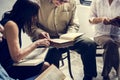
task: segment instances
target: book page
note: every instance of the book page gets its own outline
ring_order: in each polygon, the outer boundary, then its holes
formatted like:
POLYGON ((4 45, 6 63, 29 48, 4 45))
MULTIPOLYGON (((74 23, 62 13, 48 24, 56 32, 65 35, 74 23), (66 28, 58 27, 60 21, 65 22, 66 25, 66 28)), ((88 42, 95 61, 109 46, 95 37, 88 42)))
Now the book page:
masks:
POLYGON ((73 41, 74 39, 78 37, 83 35, 85 33, 65 33, 67 34, 62 34, 60 37, 60 39, 64 39, 73 41))
POLYGON ((73 45, 74 41, 74 39, 78 37, 83 35, 85 33, 67 33, 62 35, 61 34, 60 38, 51 39, 51 46, 53 46, 57 48, 63 48, 68 47, 73 45))
POLYGON ((66 77, 61 70, 59 70, 56 66, 52 65, 47 69, 34 80, 64 80, 66 77))
POLYGON ((65 48, 73 45, 74 41, 67 40, 63 39, 52 39, 51 44, 51 46, 58 48, 65 48))
POLYGON ((62 44, 63 43, 70 42, 72 40, 62 39, 51 39, 52 42, 62 44))

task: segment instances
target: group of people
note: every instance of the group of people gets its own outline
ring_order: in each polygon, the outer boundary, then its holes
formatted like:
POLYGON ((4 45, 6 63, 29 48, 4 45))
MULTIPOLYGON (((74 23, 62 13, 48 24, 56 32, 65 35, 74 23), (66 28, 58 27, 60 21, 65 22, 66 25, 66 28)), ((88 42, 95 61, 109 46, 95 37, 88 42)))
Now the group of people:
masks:
MULTIPOLYGON (((65 49, 61 48, 50 47, 49 46, 51 46, 51 38, 58 38, 61 34, 70 33, 75 33, 79 31, 79 27, 80 27, 76 14, 76 5, 75 0, 17 0, 14 5, 11 11, 9 11, 5 12, 0 22, 0 24, 5 27, 3 29, 1 26, 0 30, 4 36, 0 37, 2 40, 2 42, 0 42, 0 63, 2 68, 7 76, 9 76, 15 79, 18 79, 23 80, 32 76, 34 76, 40 74, 52 64, 59 68, 59 61, 61 57, 61 55, 60 51, 65 49), (18 62, 23 59, 34 50, 40 46, 44 46, 49 48, 47 55, 44 62, 43 63, 36 66, 23 66, 25 67, 13 66, 13 62, 18 62), (21 48, 22 44, 21 37, 21 32, 22 30, 28 34, 33 42, 29 46, 25 48, 21 48)), ((92 40, 88 38, 84 35, 79 37, 75 39, 74 44, 73 46, 69 46, 69 49, 76 51, 77 53, 81 55, 81 59, 83 64, 84 75, 83 80, 92 80, 94 76, 95 77, 97 76, 96 57, 96 43, 104 48, 104 54, 103 58, 104 62, 102 74, 103 78, 103 80, 110 80, 109 75, 111 68, 114 67, 118 75, 119 59, 119 54, 118 50, 119 46, 119 26, 117 22, 114 20, 119 19, 118 16, 120 16, 119 9, 120 9, 118 5, 119 5, 120 1, 118 0, 93 0, 91 5, 89 22, 93 25, 95 26, 96 33, 94 39, 95 41, 92 40)))

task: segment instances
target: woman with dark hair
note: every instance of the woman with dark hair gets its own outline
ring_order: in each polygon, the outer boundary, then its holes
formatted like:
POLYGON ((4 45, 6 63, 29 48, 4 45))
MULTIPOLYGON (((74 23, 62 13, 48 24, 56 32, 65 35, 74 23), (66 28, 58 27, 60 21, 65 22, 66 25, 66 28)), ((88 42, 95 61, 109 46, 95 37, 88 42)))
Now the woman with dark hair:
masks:
POLYGON ((50 45, 49 39, 43 38, 45 39, 40 39, 34 42, 27 47, 25 48, 21 48, 21 43, 22 45, 21 38, 21 30, 25 31, 24 30, 25 25, 29 26, 30 27, 35 23, 36 23, 37 16, 39 8, 39 6, 35 1, 31 0, 17 0, 12 9, 12 10, 5 13, 1 21, 0 22, 4 27, 2 42, 0 44, 0 62, 1 64, 10 76, 11 77, 16 79, 20 79, 22 80, 30 77, 33 76, 37 75, 41 73, 43 69, 46 69, 49 65, 49 63, 45 62, 39 65, 31 67, 27 66, 22 67, 18 66, 13 66, 14 61, 15 62, 18 62, 23 59, 34 50, 38 47, 41 46, 46 46, 46 47, 50 45))

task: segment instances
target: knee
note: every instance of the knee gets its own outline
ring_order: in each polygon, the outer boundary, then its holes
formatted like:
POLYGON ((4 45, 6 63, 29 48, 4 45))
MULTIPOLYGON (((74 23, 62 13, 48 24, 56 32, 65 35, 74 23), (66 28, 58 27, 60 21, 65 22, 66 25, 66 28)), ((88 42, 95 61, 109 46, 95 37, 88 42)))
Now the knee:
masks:
POLYGON ((42 72, 47 69, 50 65, 48 62, 44 62, 42 68, 42 72))
POLYGON ((108 47, 112 47, 110 48, 117 46, 117 45, 113 40, 109 40, 105 42, 104 47, 104 48, 108 47))
POLYGON ((96 49, 96 45, 97 46, 95 42, 91 40, 87 41, 84 42, 84 46, 86 46, 88 48, 92 48, 96 49))
POLYGON ((91 40, 83 40, 85 41, 80 41, 76 43, 75 42, 75 47, 78 48, 86 50, 90 49, 93 50, 93 49, 96 50, 96 46, 97 46, 95 42, 91 40))

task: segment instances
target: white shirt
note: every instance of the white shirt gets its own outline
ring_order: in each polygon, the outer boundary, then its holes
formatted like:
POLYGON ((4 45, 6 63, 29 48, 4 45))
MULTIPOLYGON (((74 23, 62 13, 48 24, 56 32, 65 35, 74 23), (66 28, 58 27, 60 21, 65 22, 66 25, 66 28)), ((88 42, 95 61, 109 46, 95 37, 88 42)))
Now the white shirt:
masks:
MULTIPOLYGON (((93 0, 91 5, 90 12, 90 19, 94 19, 96 17, 107 17, 111 19, 116 17, 119 16, 120 16, 120 0, 113 0, 113 1, 110 6, 108 0, 93 0)), ((112 25, 104 25, 103 23, 99 23, 97 24, 93 24, 93 25, 95 28, 95 37, 103 35, 111 35, 120 36, 120 28, 117 27, 112 25)))

